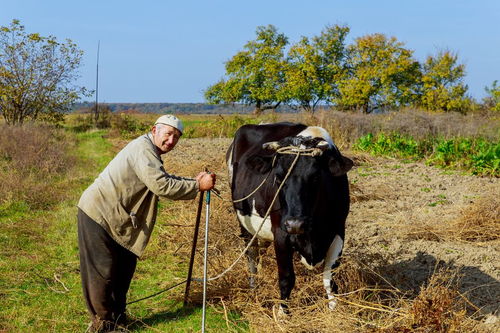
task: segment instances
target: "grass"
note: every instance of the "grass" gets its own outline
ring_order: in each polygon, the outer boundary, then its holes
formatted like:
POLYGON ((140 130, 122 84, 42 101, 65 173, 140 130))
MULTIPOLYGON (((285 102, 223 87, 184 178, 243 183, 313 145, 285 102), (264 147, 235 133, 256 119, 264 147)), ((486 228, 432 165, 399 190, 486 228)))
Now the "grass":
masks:
MULTIPOLYGON (((135 115, 123 123, 133 131, 117 129, 81 131, 68 129, 64 138, 75 143, 70 150, 74 158, 67 168, 40 178, 35 172, 23 188, 14 194, 3 187, 0 205, 0 332, 82 332, 89 321, 81 293, 76 235, 76 203, 80 195, 129 138, 146 130, 157 115, 135 115), (36 196, 24 194, 26 188, 37 189, 36 196)), ((391 244, 379 243, 382 254, 350 253, 348 248, 337 274, 340 288, 339 305, 335 312, 327 312, 320 272, 306 273, 298 268, 297 283, 290 306, 292 316, 280 321, 273 310, 278 301, 276 270, 273 249, 267 250, 258 277, 258 290, 248 290, 246 265, 242 262, 226 277, 209 285, 208 331, 255 332, 281 331, 300 332, 362 331, 366 332, 473 331, 477 322, 469 312, 465 313, 467 300, 457 292, 455 272, 435 270, 417 291, 402 290, 390 277, 399 274, 386 263, 392 259, 391 244)), ((462 155, 472 156, 489 170, 492 159, 488 157, 497 139, 488 122, 481 118, 461 118, 462 124, 450 129, 444 125, 455 126, 454 116, 438 115, 434 124, 428 114, 361 117, 355 115, 334 113, 301 119, 301 115, 229 116, 181 116, 186 124, 185 138, 205 137, 214 138, 231 136, 241 124, 281 120, 302 121, 327 128, 339 147, 349 148, 369 133, 373 133, 367 149, 383 135, 375 153, 410 160, 426 158, 447 161, 449 167, 463 167, 464 160, 450 160, 447 156, 459 155, 454 149, 472 152, 462 155), (424 154, 420 152, 421 142, 432 132, 441 133, 440 146, 425 146, 424 154), (400 133, 397 139, 387 133, 400 133), (473 133, 483 133, 480 138, 473 133)), ((155 231, 144 257, 139 261, 129 294, 129 301, 147 296, 185 279, 196 203, 162 201, 155 231)), ((201 321, 201 285, 193 283, 190 306, 182 306, 184 286, 180 286, 154 298, 130 305, 127 310, 135 321, 127 328, 133 332, 199 332, 201 321)), ((498 240, 498 198, 479 201, 466 208, 447 227, 431 224, 404 230, 409 240, 455 241, 480 243, 498 240)), ((212 228, 209 275, 220 272, 230 264, 242 245, 228 201, 214 199, 212 228)), ((188 141, 188 145, 199 145, 202 153, 193 153, 195 147, 191 146, 184 152, 176 148, 175 159, 166 161, 171 171, 182 176, 193 176, 207 163, 218 175, 224 174, 223 155, 227 141, 212 140, 188 141)), ((352 185, 353 203, 369 201, 374 204, 383 199, 387 193, 365 191, 362 179, 385 176, 374 166, 357 167, 362 180, 352 185)), ((432 179, 425 175, 429 182, 418 187, 418 192, 436 195, 425 203, 437 209, 447 206, 452 199, 434 188, 432 179)), ((5 182, 15 187, 17 168, 9 168, 11 160, 0 157, 0 167, 5 182)), ((197 254, 195 276, 201 276, 201 255, 197 254)), ((229 192, 222 176, 218 185, 227 196, 229 192)), ((404 164, 402 160, 390 172, 397 172, 404 164)), ((479 170, 477 174, 496 175, 479 170)))
MULTIPOLYGON (((84 331, 89 320, 81 292, 78 256, 76 222, 76 203, 81 193, 107 164, 115 153, 113 147, 104 137, 106 132, 101 130, 78 133, 70 137, 77 143, 72 153, 80 158, 65 175, 64 200, 50 206, 50 209, 32 209, 29 204, 21 200, 8 202, 0 206, 0 254, 0 332, 71 332, 84 331)), ((131 305, 128 310, 136 320, 130 327, 130 331, 145 332, 185 332, 198 331, 201 324, 201 312, 199 304, 184 308, 176 293, 184 290, 180 286, 174 293, 170 292, 149 300, 131 305)), ((135 299, 154 293, 176 279, 185 278, 185 264, 180 264, 181 260, 171 258, 170 254, 163 252, 140 261, 131 288, 129 299, 135 299)), ((227 313, 227 320, 221 310, 216 307, 208 307, 207 327, 214 331, 227 330, 230 323, 238 318, 238 314, 233 312, 227 313)), ((164 216, 160 215, 158 220, 165 220, 164 216)), ((233 325, 231 330, 240 331, 233 325)))

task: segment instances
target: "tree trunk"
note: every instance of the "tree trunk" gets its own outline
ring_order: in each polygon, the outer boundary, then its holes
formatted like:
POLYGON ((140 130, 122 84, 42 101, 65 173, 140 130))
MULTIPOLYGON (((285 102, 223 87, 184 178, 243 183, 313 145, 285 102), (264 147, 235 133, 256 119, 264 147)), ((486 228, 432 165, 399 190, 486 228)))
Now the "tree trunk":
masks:
POLYGON ((257 101, 256 104, 253 114, 256 115, 260 115, 262 112, 262 105, 261 101, 257 101))

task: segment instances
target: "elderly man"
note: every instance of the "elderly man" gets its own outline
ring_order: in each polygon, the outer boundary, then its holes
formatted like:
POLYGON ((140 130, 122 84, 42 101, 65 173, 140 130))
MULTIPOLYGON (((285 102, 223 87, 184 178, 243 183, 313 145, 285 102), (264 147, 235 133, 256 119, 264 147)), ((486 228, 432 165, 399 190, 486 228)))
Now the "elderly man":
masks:
POLYGON ((171 115, 162 115, 156 122, 149 133, 135 139, 119 152, 92 184, 83 193, 78 204, 78 235, 81 277, 84 297, 92 319, 92 326, 95 331, 108 331, 125 322, 126 295, 136 266, 137 258, 141 256, 150 238, 155 222, 159 197, 175 200, 185 200, 194 199, 199 191, 206 191, 214 188, 216 175, 203 172, 193 179, 179 177, 166 173, 160 156, 172 150, 182 134, 183 124, 179 119, 171 115))

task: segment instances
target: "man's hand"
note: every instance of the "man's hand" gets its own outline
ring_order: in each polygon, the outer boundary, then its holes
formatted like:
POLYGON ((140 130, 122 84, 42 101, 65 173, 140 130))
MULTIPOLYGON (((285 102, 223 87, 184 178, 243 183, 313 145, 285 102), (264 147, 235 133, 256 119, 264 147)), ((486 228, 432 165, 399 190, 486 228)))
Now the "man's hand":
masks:
POLYGON ((216 179, 216 175, 212 173, 202 172, 197 175, 196 179, 199 185, 199 190, 202 191, 207 191, 213 189, 215 185, 216 179))

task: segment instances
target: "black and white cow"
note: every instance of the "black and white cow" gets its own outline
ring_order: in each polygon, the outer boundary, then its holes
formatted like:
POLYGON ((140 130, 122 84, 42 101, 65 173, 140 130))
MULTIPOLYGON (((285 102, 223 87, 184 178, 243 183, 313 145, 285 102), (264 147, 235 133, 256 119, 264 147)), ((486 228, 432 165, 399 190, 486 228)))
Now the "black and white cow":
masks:
MULTIPOLYGON (((329 301, 329 307, 333 309, 336 303, 333 294, 337 287, 332 278, 332 269, 336 267, 343 248, 346 219, 349 211, 349 187, 346 173, 353 167, 353 161, 341 155, 326 130, 320 127, 309 127, 302 124, 288 123, 242 126, 236 133, 235 137, 226 154, 234 206, 241 228, 243 236, 247 244, 259 228, 277 190, 297 155, 277 153, 279 147, 291 146, 297 149, 317 148, 314 156, 300 156, 291 172, 271 210, 270 219, 267 218, 257 236, 261 245, 274 243, 278 268, 280 294, 283 301, 288 299, 295 283, 295 275, 293 265, 293 255, 296 250, 302 257, 301 261, 311 268, 324 262, 323 280, 329 301), (244 198, 256 188, 260 188, 247 199, 237 202, 239 198, 244 198)), ((257 270, 259 242, 255 240, 247 252, 250 272, 250 286, 254 287, 254 275, 257 270)))

